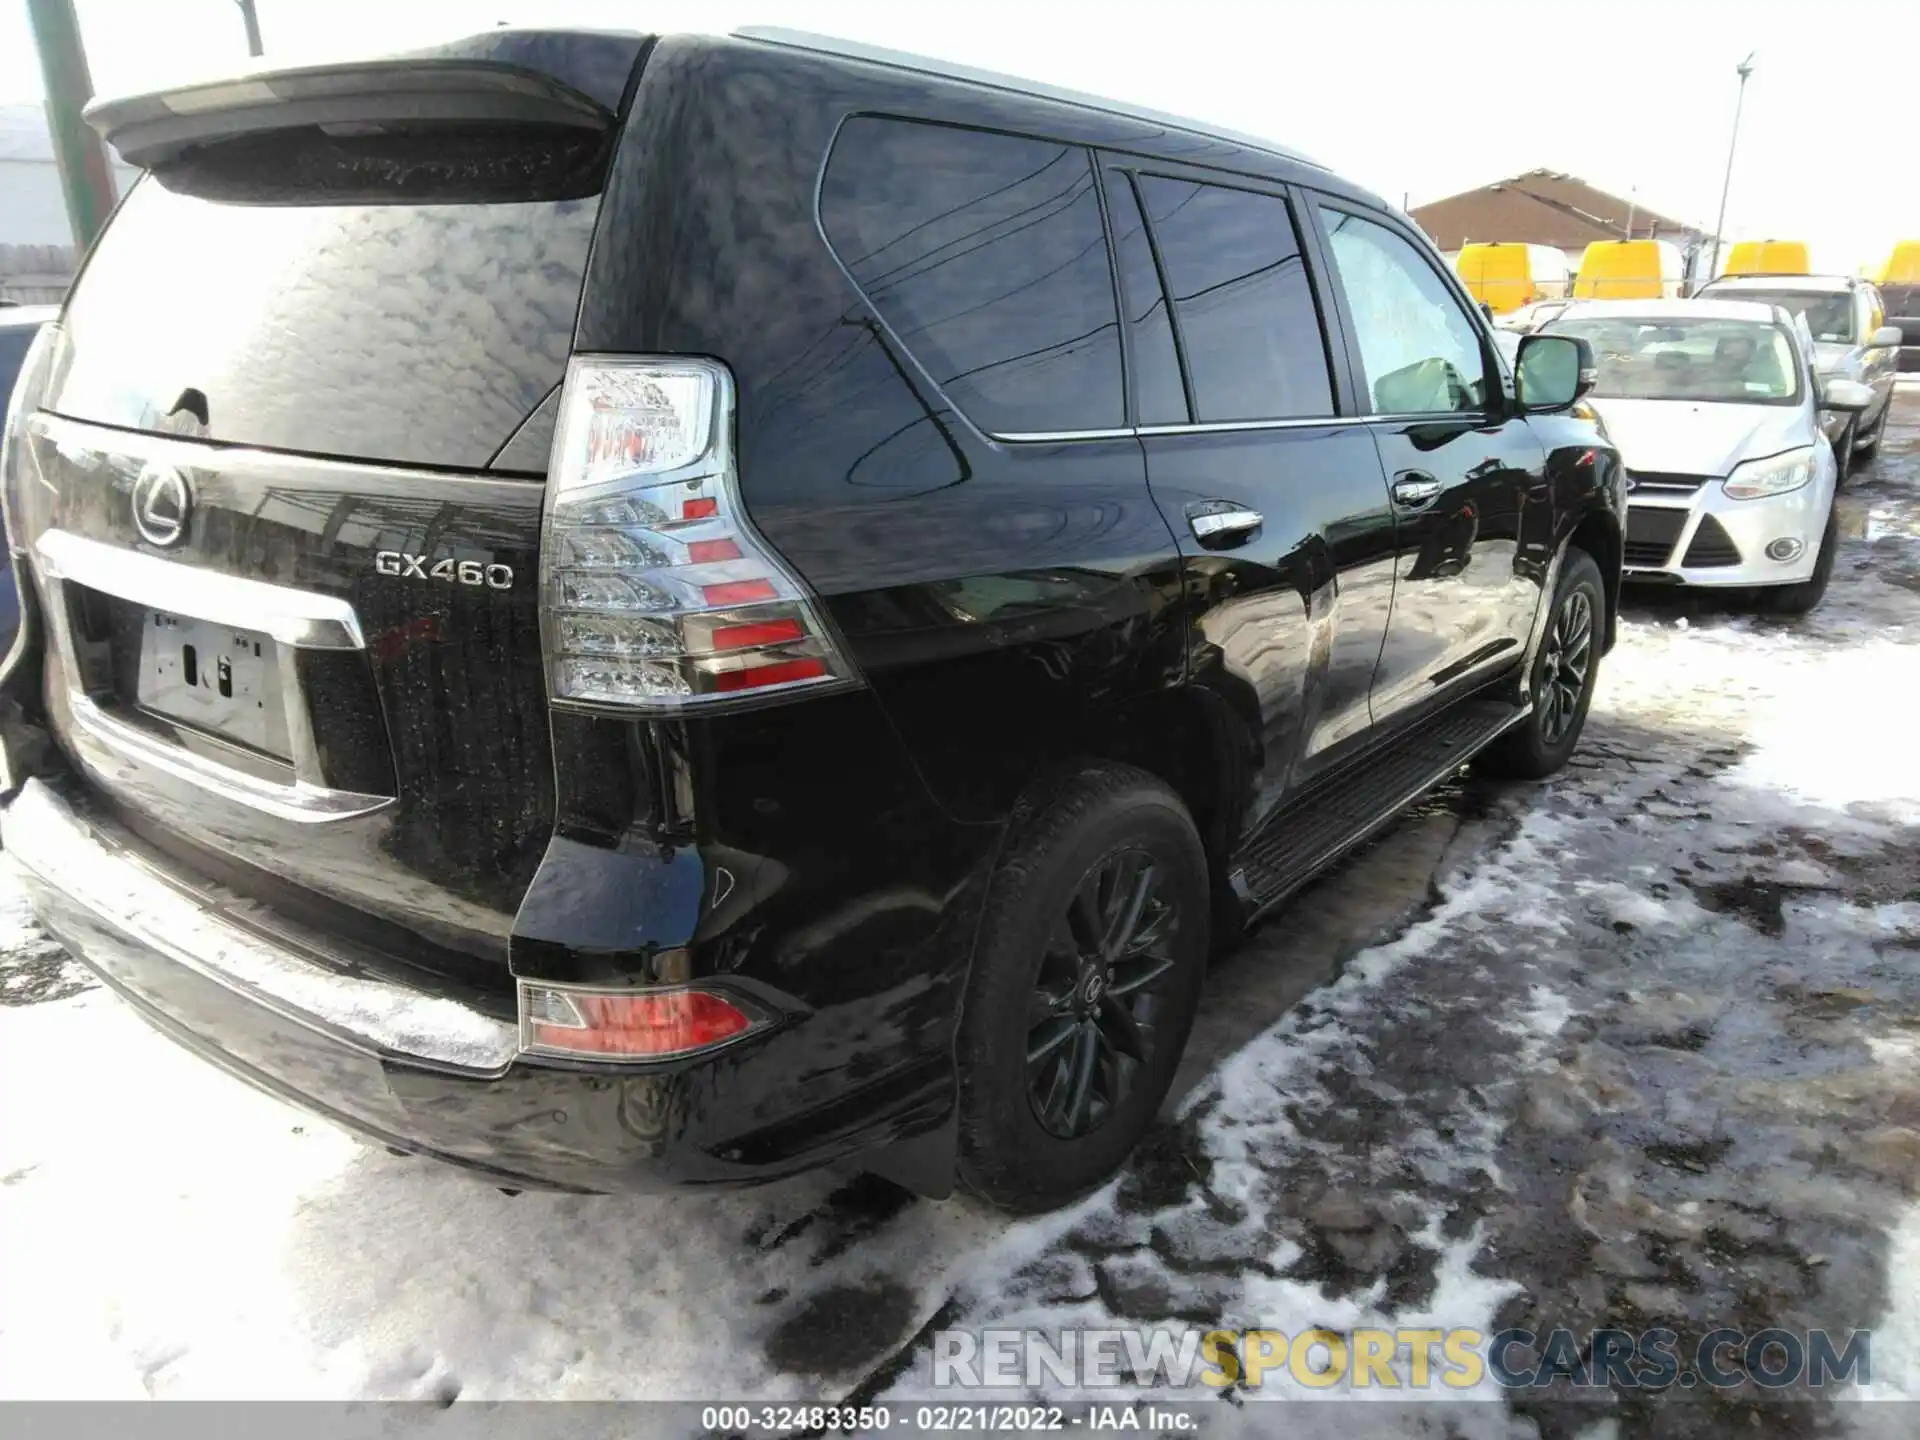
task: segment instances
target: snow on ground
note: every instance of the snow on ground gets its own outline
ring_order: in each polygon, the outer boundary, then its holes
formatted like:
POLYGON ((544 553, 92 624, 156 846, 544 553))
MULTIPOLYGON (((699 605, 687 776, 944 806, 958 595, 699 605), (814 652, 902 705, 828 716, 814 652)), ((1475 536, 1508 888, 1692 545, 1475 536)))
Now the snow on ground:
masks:
MULTIPOLYGON (((874 1181, 827 1175, 746 1194, 599 1198, 503 1194, 458 1175, 367 1147, 237 1084, 153 1035, 40 937, 13 891, 0 889, 0 1395, 819 1398, 932 1395, 930 1325, 1060 1330, 1077 1326, 1574 1328, 1875 1327, 1874 1396, 1920 1395, 1920 750, 1910 735, 1920 664, 1920 398, 1909 389, 1888 450, 1843 499, 1847 541, 1827 603, 1809 620, 1782 623, 1688 595, 1633 599, 1575 765, 1544 787, 1453 786, 1439 802, 1463 837, 1433 867, 1430 898, 1293 1005, 1205 1076, 1117 1183, 1069 1213, 1013 1224, 965 1203, 923 1204, 874 1181)), ((1502 1435, 1906 1433, 1906 1410, 1807 1396, 1607 1395, 1565 1406, 1554 1392, 1430 1408, 1372 1406, 1368 1431, 1502 1435)), ((1389 838, 1278 916, 1215 974, 1212 1004, 1232 1008, 1317 935, 1316 904, 1375 884, 1403 855, 1389 838)), ((1348 1386, 1102 1390, 1206 1402, 1221 1431, 1273 1432, 1272 1399, 1377 1394, 1348 1386)), ((1351 1406, 1295 1403, 1284 1414, 1288 1434, 1352 1432, 1351 1406)), ((1043 1378, 1018 1394, 1093 1394, 1043 1378)))

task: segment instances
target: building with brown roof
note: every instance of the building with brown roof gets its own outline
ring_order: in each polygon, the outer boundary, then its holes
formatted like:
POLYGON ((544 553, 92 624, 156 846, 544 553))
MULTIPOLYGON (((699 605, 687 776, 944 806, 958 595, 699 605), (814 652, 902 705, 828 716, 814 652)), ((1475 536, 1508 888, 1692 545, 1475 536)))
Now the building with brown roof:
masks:
POLYGON ((1632 238, 1669 240, 1686 255, 1690 275, 1706 234, 1704 229, 1600 190, 1575 176, 1544 169, 1538 169, 1411 209, 1411 217, 1451 259, 1463 245, 1473 242, 1527 243, 1553 247, 1565 253, 1570 268, 1576 268, 1589 242, 1632 238))

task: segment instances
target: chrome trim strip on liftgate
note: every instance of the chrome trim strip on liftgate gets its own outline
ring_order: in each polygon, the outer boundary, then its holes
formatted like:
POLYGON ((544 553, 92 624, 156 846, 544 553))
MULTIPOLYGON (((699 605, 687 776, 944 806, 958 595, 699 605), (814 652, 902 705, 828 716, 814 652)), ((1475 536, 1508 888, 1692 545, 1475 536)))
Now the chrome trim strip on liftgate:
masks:
POLYGON ((364 635, 351 605, 342 600, 203 569, 116 547, 60 530, 48 530, 37 539, 35 550, 49 593, 49 629, 67 684, 66 700, 78 731, 118 756, 198 784, 225 799, 293 821, 309 823, 363 816, 393 804, 394 798, 327 787, 297 669, 299 650, 365 650, 364 635), (186 750, 113 716, 82 688, 65 587, 70 582, 126 600, 203 620, 264 633, 274 640, 294 781, 290 786, 252 775, 186 750))

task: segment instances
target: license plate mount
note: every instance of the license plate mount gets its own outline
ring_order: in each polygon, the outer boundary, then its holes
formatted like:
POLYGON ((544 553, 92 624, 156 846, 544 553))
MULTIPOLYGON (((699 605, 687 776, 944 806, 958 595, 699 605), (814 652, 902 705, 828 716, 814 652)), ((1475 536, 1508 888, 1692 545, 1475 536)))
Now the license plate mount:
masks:
POLYGON ((133 701, 141 710, 285 761, 290 757, 277 643, 265 634, 151 608, 140 608, 138 654, 133 701))

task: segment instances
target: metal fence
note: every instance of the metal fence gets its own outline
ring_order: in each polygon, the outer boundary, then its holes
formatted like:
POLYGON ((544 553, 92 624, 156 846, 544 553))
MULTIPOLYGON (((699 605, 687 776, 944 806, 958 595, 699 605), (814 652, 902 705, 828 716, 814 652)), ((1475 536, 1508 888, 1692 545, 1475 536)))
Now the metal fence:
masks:
POLYGON ((56 303, 64 297, 73 277, 75 266, 75 255, 72 246, 0 244, 0 299, 25 304, 56 303))

